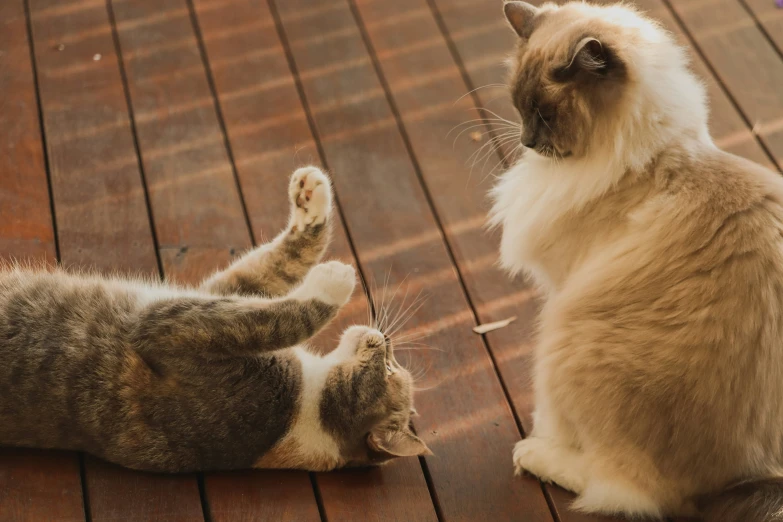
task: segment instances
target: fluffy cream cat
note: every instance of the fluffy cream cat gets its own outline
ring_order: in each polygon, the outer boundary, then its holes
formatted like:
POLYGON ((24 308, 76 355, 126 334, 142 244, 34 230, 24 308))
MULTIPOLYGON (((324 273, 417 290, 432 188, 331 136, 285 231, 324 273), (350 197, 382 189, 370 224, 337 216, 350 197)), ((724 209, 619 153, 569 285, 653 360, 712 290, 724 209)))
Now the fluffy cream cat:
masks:
POLYGON ((528 150, 494 187, 493 223, 502 226, 501 261, 511 273, 526 272, 543 290, 545 297, 535 358, 535 411, 533 432, 513 449, 515 471, 526 471, 578 493, 576 510, 641 516, 694 515, 721 522, 783 520, 783 286, 783 181, 772 171, 717 149, 708 132, 704 89, 688 68, 686 54, 664 29, 625 5, 602 7, 581 3, 535 7, 522 2, 506 2, 505 15, 519 36, 510 83, 514 105, 521 115, 520 140, 528 150))

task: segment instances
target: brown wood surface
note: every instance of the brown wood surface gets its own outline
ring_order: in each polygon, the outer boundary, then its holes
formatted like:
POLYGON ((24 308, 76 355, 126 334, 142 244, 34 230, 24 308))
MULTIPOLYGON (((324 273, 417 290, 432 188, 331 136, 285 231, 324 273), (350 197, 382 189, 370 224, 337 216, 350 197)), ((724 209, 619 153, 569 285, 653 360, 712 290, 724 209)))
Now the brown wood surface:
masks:
POLYGON ((321 520, 316 500, 307 473, 296 471, 244 471, 207 474, 205 481, 207 500, 212 522, 253 522, 264 520, 279 522, 304 522, 321 520))
POLYGON ((155 273, 157 268, 150 227, 116 55, 105 5, 94 0, 30 0, 35 55, 56 215, 61 259, 66 266, 87 266, 107 271, 155 273))
POLYGON ((783 60, 771 43, 762 33, 751 16, 739 2, 727 2, 719 0, 671 0, 670 4, 715 70, 720 80, 728 89, 751 124, 774 156, 779 166, 783 169, 783 90, 783 60))
POLYGON ((0 91, 2 98, 0 105, 0 141, 3 151, 0 155, 0 255, 4 259, 17 258, 45 259, 51 262, 55 261, 53 222, 51 214, 34 79, 34 75, 28 38, 28 29, 23 0, 10 0, 0 3, 0 91))
POLYGON ((775 2, 766 2, 762 0, 738 0, 749 9, 756 20, 764 29, 779 53, 783 52, 783 10, 775 5, 775 2))
MULTIPOLYGON (((272 236, 284 225, 287 218, 287 180, 293 166, 321 162, 272 16, 266 4, 245 0, 232 0, 226 9, 214 10, 212 2, 196 0, 195 5, 199 23, 253 229, 258 238, 272 236)), ((405 459, 379 470, 362 470, 338 474, 319 474, 316 479, 327 517, 336 520, 434 520, 434 509, 418 461, 414 459, 405 459)), ((251 479, 259 481, 259 487, 269 489, 272 473, 233 477, 225 474, 207 477, 207 493, 212 514, 219 512, 215 505, 227 506, 237 501, 230 492, 243 490, 229 487, 228 482, 251 479)), ((329 329, 314 340, 321 350, 330 350, 339 332, 353 322, 366 323, 367 303, 358 290, 353 300, 329 329)), ((283 485, 301 490, 302 503, 287 506, 295 511, 285 516, 306 518, 312 515, 312 494, 306 474, 290 474, 283 485)), ((338 221, 328 256, 355 263, 343 224, 338 221)), ((258 504, 244 503, 247 516, 268 508, 268 503, 273 497, 261 497, 258 504)))
POLYGON ((194 475, 174 475, 152 474, 129 470, 100 460, 90 456, 86 456, 87 487, 91 518, 93 522, 108 521, 136 521, 187 522, 204 520, 197 483, 194 475))
POLYGON ((192 24, 187 2, 183 0, 116 0, 112 2, 137 134, 164 271, 167 278, 194 283, 229 261, 232 251, 240 252, 250 247, 250 238, 235 180, 192 24))
MULTIPOLYGON (((416 426, 437 456, 425 459, 444 519, 512 519, 523 511, 530 520, 552 520, 538 484, 531 479, 514 479, 511 472, 510 451, 519 434, 484 345, 471 331, 474 321, 463 292, 397 126, 348 3, 342 1, 316 2, 286 0, 277 4, 329 164, 335 172, 335 181, 346 215, 346 219, 363 268, 374 280, 383 280, 388 272, 391 286, 404 281, 414 293, 423 288, 430 298, 407 327, 429 332, 428 343, 444 351, 424 350, 411 352, 411 364, 428 370, 421 385, 438 384, 418 395, 417 406, 421 415, 416 426), (307 12, 318 9, 318 34, 314 34, 307 12)), ((396 24, 401 33, 407 24, 396 24)))
POLYGON ((44 520, 55 520, 59 522, 77 522, 85 520, 79 471, 79 463, 76 453, 68 452, 0 448, 0 519, 4 522, 38 522, 44 520))

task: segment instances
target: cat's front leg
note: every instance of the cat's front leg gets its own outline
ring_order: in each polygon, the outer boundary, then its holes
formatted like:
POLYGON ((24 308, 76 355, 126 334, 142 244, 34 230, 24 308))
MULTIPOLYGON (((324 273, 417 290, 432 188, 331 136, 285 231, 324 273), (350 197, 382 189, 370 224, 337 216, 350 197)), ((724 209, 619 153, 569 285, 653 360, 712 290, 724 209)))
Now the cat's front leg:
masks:
POLYGON ((224 295, 230 294, 276 296, 285 295, 300 282, 312 267, 321 259, 329 242, 331 214, 333 205, 333 198, 330 181, 327 175, 316 167, 305 167, 296 170, 290 178, 288 191, 290 206, 289 226, 273 240, 251 251, 235 262, 227 269, 217 273, 203 283, 202 288, 212 293, 224 295))
POLYGON ((152 303, 141 310, 130 340, 145 359, 160 364, 175 364, 182 368, 182 362, 197 357, 214 357, 239 356, 287 348, 306 341, 329 323, 350 297, 357 281, 354 267, 335 261, 318 265, 311 270, 298 288, 285 297, 270 299, 260 298, 201 296, 160 300, 152 303))
POLYGON ((550 482, 577 493, 581 493, 585 487, 585 467, 583 453, 574 427, 553 404, 548 390, 546 369, 539 366, 537 375, 535 400, 536 406, 533 416, 533 429, 527 438, 517 443, 513 452, 513 460, 516 475, 527 472, 546 482, 550 482))
POLYGON ((585 489, 586 480, 582 453, 570 447, 558 444, 555 440, 532 436, 518 442, 515 446, 513 452, 513 461, 515 474, 519 475, 525 472, 531 474, 545 482, 557 484, 565 489, 579 494, 585 489))

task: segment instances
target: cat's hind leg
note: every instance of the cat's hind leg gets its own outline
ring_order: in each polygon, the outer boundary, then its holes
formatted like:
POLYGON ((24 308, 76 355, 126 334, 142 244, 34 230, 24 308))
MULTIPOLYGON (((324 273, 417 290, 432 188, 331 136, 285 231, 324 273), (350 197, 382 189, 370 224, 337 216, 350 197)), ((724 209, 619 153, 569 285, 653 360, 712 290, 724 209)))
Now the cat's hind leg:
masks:
MULTIPOLYGON (((635 518, 658 519, 664 515, 661 499, 668 497, 657 487, 663 479, 655 479, 657 473, 653 469, 641 476, 639 461, 635 463, 636 472, 632 474, 628 471, 629 466, 615 460, 615 457, 604 454, 591 454, 585 455, 585 467, 587 478, 584 489, 571 507, 578 511, 614 515, 619 514, 635 518)), ((626 454, 620 450, 612 454, 626 454)))
POLYGON ((559 444, 551 439, 530 437, 517 443, 512 454, 516 474, 527 472, 545 482, 552 483, 577 494, 578 498, 571 507, 578 511, 611 515, 617 514, 656 519, 662 516, 660 504, 636 482, 616 468, 612 468, 612 462, 591 457, 579 450, 569 446, 559 444))
POLYGON ((305 167, 296 170, 290 178, 289 187, 289 196, 291 212, 288 227, 273 240, 250 251, 226 269, 214 274, 201 285, 202 289, 214 294, 227 295, 231 294, 277 296, 285 295, 300 283, 311 268, 322 258, 330 239, 330 224, 333 199, 330 180, 326 174, 316 167, 305 167))

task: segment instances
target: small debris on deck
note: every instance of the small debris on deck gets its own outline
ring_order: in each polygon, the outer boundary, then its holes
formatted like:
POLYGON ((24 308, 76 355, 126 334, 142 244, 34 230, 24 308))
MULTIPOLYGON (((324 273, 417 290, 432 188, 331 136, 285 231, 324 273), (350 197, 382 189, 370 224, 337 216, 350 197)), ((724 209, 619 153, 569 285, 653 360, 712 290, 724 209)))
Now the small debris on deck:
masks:
POLYGON ((473 331, 478 334, 485 334, 495 330, 503 328, 507 326, 517 319, 516 315, 503 320, 490 323, 487 323, 473 327, 473 331))
POLYGON ((480 132, 476 131, 471 133, 470 132, 469 138, 474 142, 480 142, 482 138, 482 134, 480 132))

